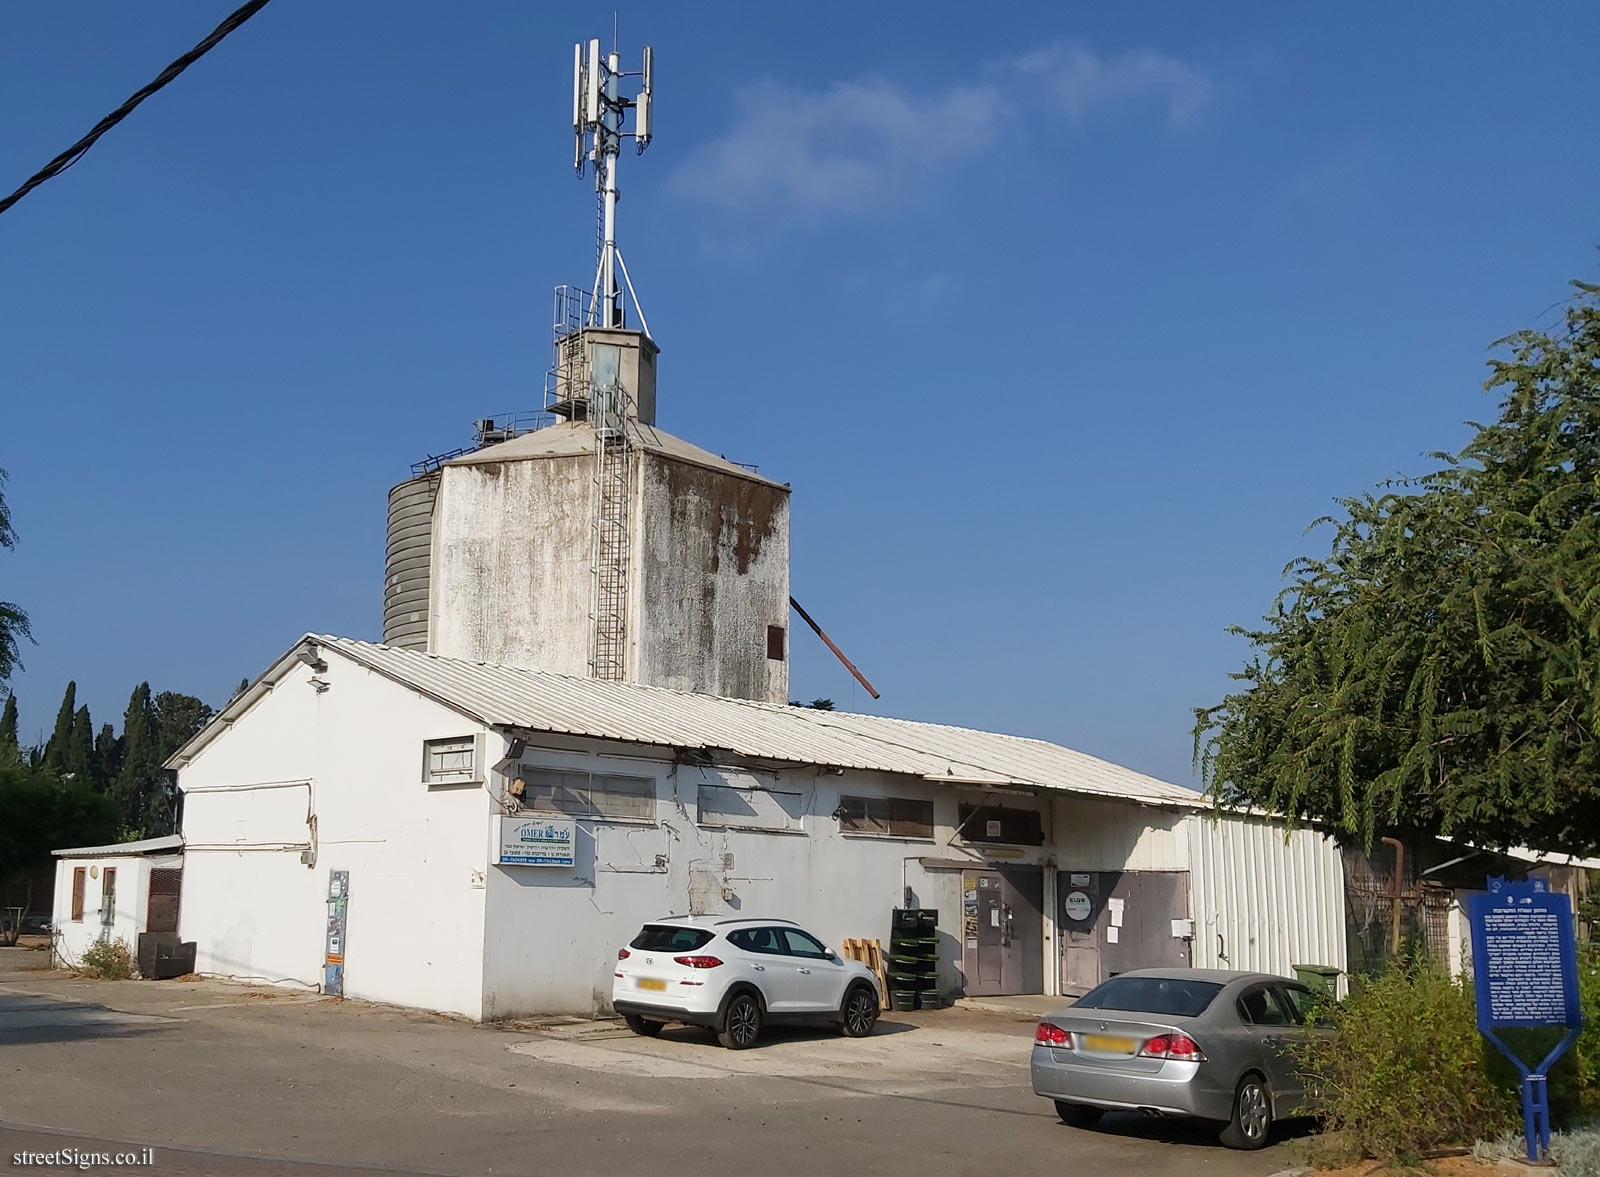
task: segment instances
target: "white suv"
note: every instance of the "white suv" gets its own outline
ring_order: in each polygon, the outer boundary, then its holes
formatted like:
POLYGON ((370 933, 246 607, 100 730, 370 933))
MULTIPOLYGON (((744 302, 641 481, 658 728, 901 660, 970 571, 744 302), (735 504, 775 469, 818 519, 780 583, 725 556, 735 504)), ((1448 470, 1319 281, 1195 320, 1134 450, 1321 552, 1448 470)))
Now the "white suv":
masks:
POLYGON ((755 1042, 764 1024, 794 1021, 831 1021, 850 1037, 869 1036, 877 1020, 881 997, 875 976, 863 963, 845 960, 795 924, 787 920, 694 916, 669 917, 646 924, 628 946, 618 951, 611 1003, 636 1034, 656 1035, 668 1021, 712 1028, 726 1048, 745 1049, 755 1042))

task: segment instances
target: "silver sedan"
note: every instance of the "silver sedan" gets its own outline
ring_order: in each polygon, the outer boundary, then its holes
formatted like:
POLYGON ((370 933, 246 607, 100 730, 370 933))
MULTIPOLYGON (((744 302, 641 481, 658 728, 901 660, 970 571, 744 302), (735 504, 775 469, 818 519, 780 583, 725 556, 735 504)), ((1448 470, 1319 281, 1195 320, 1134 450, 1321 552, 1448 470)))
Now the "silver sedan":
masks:
POLYGON ((1222 1144, 1248 1150, 1267 1145, 1274 1121, 1310 1111, 1306 1080, 1295 1060, 1294 1046, 1315 1031, 1316 995, 1301 983, 1266 974, 1197 969, 1149 969, 1120 974, 1096 987, 1070 1007, 1047 1017, 1037 1028, 1031 1060, 1032 1090, 1053 1101, 1062 1120, 1072 1126, 1091 1127, 1107 1109, 1208 1120, 1219 1124, 1222 1144))

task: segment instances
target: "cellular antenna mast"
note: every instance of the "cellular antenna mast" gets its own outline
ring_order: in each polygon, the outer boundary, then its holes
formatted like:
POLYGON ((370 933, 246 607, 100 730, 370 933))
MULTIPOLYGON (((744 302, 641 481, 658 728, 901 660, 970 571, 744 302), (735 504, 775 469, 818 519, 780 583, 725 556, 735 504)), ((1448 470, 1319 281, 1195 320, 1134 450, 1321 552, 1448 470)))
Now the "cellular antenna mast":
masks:
POLYGON ((612 328, 625 327, 624 285, 646 335, 649 330, 616 241, 616 207, 620 194, 617 184, 617 167, 623 139, 634 138, 637 153, 642 154, 651 142, 653 122, 653 49, 645 45, 641 71, 622 71, 617 50, 602 56, 601 42, 597 39, 574 45, 573 121, 575 137, 575 169, 580 178, 592 161, 600 209, 601 235, 594 286, 585 313, 585 325, 612 328), (622 78, 641 77, 642 87, 633 100, 620 95, 622 78), (633 130, 623 130, 628 108, 634 111, 633 130))

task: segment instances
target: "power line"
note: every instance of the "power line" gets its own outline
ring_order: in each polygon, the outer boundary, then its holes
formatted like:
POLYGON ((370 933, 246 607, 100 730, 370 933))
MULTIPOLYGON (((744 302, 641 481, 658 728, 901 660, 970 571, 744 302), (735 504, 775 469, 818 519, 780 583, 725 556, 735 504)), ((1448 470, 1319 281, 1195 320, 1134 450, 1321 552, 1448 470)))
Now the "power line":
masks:
POLYGON ((164 87, 267 4, 270 0, 250 0, 228 16, 205 38, 163 70, 154 80, 131 96, 118 108, 104 118, 76 143, 56 157, 9 196, 0 201, 0 215, 8 210, 33 189, 74 165, 100 137, 123 120, 146 99, 164 87))

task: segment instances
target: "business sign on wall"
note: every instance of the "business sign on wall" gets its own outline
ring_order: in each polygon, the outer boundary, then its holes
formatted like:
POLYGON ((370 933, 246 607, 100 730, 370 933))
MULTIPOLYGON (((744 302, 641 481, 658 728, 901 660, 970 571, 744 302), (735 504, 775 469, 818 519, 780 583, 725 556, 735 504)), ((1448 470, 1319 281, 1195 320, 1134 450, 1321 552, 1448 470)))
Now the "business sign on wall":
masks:
POLYGON ((569 818, 553 818, 499 817, 495 863, 506 865, 572 867, 575 863, 575 821, 569 818))

